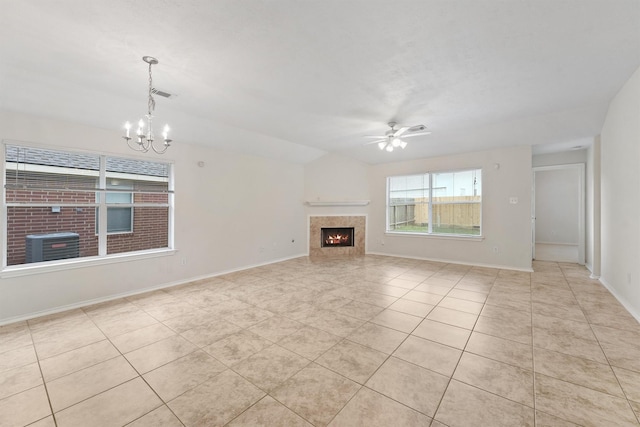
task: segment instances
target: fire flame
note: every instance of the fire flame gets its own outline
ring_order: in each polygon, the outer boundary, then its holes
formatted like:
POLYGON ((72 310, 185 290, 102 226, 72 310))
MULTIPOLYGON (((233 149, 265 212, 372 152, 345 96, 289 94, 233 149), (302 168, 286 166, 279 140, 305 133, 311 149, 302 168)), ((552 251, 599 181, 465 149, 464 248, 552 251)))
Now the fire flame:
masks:
POLYGON ((349 235, 347 234, 343 235, 341 234, 337 234, 335 235, 329 235, 325 241, 325 244, 328 244, 333 245, 343 243, 348 241, 349 239, 349 235))

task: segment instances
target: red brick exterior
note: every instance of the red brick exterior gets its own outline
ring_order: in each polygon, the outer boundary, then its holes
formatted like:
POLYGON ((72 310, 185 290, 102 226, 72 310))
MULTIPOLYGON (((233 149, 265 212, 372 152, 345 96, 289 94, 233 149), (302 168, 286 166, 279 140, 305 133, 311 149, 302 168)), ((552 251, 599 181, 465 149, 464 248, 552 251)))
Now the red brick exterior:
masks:
MULTIPOLYGON (((59 212, 52 212, 52 207, 7 207, 7 265, 24 264, 26 260, 25 239, 27 235, 60 232, 74 232, 79 234, 80 246, 80 257, 98 256, 98 237, 96 233, 96 207, 61 207, 59 212)), ((169 212, 167 207, 133 207, 133 232, 107 235, 107 253, 111 254, 157 248, 168 247, 168 224, 169 212)), ((7 203, 18 202, 45 203, 55 206, 56 203, 95 203, 95 192, 65 192, 17 190, 8 189, 6 195, 7 203)), ((164 194, 139 193, 134 195, 134 203, 168 203, 168 196, 164 194)))
POLYGON ((8 207, 7 212, 7 265, 23 264, 26 262, 25 241, 26 235, 60 232, 74 232, 80 235, 80 257, 98 256, 98 239, 95 233, 95 209, 84 207, 79 208, 69 207, 62 207, 59 213, 53 213, 50 207, 8 207))

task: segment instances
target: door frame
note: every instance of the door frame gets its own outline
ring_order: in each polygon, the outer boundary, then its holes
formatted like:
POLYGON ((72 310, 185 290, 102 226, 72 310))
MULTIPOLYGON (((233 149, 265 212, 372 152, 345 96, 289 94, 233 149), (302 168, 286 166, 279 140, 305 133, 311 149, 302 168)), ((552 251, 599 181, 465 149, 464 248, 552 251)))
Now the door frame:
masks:
POLYGON ((585 266, 585 240, 586 236, 585 221, 586 210, 585 191, 585 163, 575 163, 573 164, 565 164, 548 166, 532 167, 532 197, 531 204, 532 210, 531 214, 532 232, 531 240, 532 258, 535 259, 535 228, 536 220, 535 201, 536 191, 535 187, 536 181, 536 173, 539 172, 553 170, 566 170, 577 169, 579 178, 578 199, 578 263, 585 266))

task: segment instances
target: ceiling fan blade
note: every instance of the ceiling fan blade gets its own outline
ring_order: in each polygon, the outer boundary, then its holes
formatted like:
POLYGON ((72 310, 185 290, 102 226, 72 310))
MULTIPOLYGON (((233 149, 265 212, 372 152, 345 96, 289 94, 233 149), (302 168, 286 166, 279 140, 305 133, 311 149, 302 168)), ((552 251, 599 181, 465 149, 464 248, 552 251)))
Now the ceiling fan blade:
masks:
POLYGON ((410 133, 415 133, 420 132, 428 130, 427 129, 425 125, 413 125, 415 126, 411 126, 408 131, 410 133))
POLYGON ((386 137, 385 139, 380 139, 375 141, 367 142, 363 145, 369 145, 378 143, 383 142, 387 142, 387 141, 386 137))
POLYGON ((362 137, 365 138, 378 138, 378 139, 382 138, 386 138, 386 135, 380 135, 376 136, 370 135, 366 135, 362 137))
POLYGON ((399 137, 404 134, 404 133, 410 129, 410 127, 406 126, 404 127, 402 127, 396 131, 393 135, 395 137, 399 137))
POLYGON ((420 132, 408 134, 403 135, 402 139, 403 138, 407 138, 411 137, 428 135, 432 133, 433 132, 427 131, 425 132, 420 132))

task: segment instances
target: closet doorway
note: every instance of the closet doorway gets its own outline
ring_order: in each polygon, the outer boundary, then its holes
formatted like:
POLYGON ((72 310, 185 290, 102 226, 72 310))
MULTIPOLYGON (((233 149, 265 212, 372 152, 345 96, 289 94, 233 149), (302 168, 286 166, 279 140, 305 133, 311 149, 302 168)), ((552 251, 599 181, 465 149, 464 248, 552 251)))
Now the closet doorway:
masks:
POLYGON ((578 263, 584 265, 585 259, 585 169, 584 163, 537 167, 533 167, 532 234, 532 252, 534 260, 578 263))

